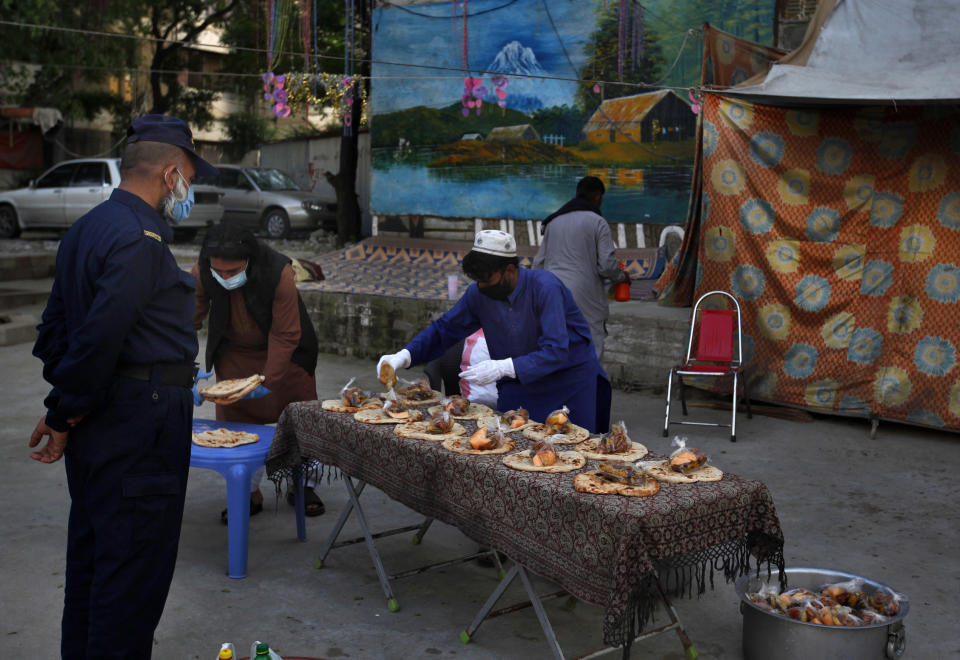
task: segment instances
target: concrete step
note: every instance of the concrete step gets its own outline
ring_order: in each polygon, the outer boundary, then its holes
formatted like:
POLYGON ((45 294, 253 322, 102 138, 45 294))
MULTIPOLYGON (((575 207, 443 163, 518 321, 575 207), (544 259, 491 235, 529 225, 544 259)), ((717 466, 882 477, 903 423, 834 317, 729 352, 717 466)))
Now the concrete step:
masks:
POLYGON ((52 279, 45 278, 41 279, 23 279, 0 281, 0 313, 7 313, 17 308, 44 304, 48 298, 52 285, 52 279))
POLYGON ((37 337, 37 327, 43 311, 43 305, 30 305, 0 312, 0 346, 9 346, 26 343, 32 343, 37 337))
POLYGON ((0 282, 28 279, 47 278, 54 276, 56 256, 55 252, 18 253, 0 254, 0 282))

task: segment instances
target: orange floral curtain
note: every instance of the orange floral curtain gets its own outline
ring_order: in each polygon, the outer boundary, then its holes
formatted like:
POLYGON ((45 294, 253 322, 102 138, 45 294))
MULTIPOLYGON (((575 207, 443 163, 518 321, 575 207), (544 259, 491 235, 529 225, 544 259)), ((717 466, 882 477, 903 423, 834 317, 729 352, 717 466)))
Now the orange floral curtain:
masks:
POLYGON ((696 295, 720 288, 736 295, 744 313, 744 354, 752 396, 834 413, 887 418, 941 428, 960 429, 960 203, 960 110, 954 106, 805 109, 761 106, 708 93, 703 109, 702 216, 696 270, 696 295))

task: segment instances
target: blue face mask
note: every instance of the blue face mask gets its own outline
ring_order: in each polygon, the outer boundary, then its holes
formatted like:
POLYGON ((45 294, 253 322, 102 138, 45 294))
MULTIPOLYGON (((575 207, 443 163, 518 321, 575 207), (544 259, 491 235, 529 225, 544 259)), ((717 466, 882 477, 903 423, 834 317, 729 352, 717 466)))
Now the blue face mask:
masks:
POLYGON ((222 278, 216 271, 211 268, 211 274, 218 283, 227 290, 233 290, 243 286, 247 281, 246 269, 227 279, 222 278))
POLYGON ((188 190, 187 200, 181 201, 176 201, 173 205, 169 214, 170 220, 177 225, 181 224, 189 215, 193 205, 194 205, 194 196, 193 189, 191 186, 188 190))

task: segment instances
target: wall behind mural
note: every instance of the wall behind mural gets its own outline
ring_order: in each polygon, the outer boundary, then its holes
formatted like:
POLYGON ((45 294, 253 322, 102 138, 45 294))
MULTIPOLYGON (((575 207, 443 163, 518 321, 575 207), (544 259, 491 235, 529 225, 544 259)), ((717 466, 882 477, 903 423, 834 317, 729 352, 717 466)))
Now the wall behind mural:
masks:
POLYGON ((588 174, 602 178, 609 188, 602 207, 608 221, 682 224, 686 215, 697 121, 684 85, 699 75, 700 43, 696 31, 705 19, 719 20, 730 32, 768 37, 772 29, 773 0, 722 3, 727 13, 717 17, 717 3, 710 0, 666 0, 644 2, 609 0, 379 0, 374 15, 371 115, 372 145, 372 211, 383 214, 430 214, 444 217, 542 219, 572 197, 577 180, 588 174), (660 88, 674 79, 675 89, 660 88))

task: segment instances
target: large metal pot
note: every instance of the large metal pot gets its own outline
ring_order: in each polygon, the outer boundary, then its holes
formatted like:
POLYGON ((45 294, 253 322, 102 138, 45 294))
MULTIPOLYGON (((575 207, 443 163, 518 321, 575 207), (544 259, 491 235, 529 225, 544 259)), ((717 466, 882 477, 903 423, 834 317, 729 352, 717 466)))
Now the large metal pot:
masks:
MULTIPOLYGON (((901 603, 900 614, 884 623, 854 627, 827 626, 803 622, 778 615, 759 608, 745 595, 757 591, 767 580, 764 572, 759 579, 754 575, 741 576, 734 585, 740 600, 740 611, 743 616, 743 655, 746 660, 767 660, 772 657, 781 660, 874 660, 885 657, 892 660, 901 656, 905 648, 905 630, 902 622, 909 610, 909 603, 905 597, 901 603)), ((891 590, 883 584, 852 574, 823 569, 803 568, 792 568, 785 571, 789 588, 804 588, 815 590, 826 584, 856 579, 863 580, 863 591, 869 595, 880 589, 891 590)))

